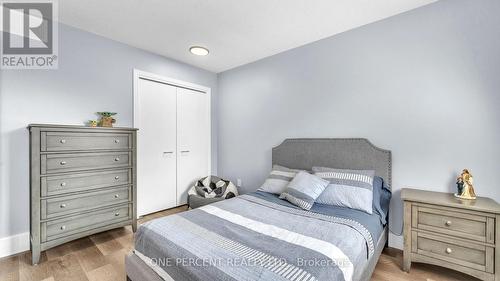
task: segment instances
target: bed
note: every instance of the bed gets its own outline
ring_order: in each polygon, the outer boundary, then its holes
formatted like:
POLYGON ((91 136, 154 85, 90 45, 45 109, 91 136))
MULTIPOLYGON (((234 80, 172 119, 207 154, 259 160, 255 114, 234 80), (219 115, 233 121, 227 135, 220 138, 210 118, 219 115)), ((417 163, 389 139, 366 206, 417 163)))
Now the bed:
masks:
MULTIPOLYGON (((296 281, 311 280, 369 280, 388 238, 388 226, 380 221, 380 217, 351 209, 314 204, 311 210, 305 211, 272 194, 258 191, 189 211, 151 221, 138 228, 134 251, 126 257, 127 280, 139 281, 148 280, 292 280, 296 281)), ((391 152, 374 146, 367 139, 287 139, 272 150, 272 163, 292 168, 308 170, 315 166, 365 170, 375 170, 376 175, 382 178, 387 186, 391 186, 391 152)))

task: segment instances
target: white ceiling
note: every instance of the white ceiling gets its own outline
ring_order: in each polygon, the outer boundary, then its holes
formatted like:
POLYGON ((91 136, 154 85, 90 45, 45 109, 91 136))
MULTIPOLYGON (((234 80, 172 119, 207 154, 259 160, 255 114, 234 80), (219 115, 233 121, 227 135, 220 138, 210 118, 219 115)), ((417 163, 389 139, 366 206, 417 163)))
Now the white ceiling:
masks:
POLYGON ((431 3, 437 0, 245 0, 66 0, 61 0, 59 4, 59 19, 63 23, 146 50, 215 72, 220 72, 330 36, 363 25, 376 21, 431 3), (205 57, 193 56, 187 49, 193 45, 207 46, 211 53, 205 57))

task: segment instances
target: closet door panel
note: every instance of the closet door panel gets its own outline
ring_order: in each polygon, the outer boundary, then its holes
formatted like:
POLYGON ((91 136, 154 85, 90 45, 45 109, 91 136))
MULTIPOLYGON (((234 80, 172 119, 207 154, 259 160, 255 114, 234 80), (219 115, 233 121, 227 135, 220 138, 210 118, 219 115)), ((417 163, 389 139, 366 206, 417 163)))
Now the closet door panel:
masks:
POLYGON ((207 94, 192 90, 181 88, 177 88, 177 141, 178 145, 177 150, 178 155, 177 178, 177 205, 187 204, 187 192, 199 178, 209 175, 210 132, 209 99, 207 94))
POLYGON ((148 80, 140 79, 138 87, 138 103, 136 120, 139 124, 138 139, 138 214, 142 215, 170 208, 175 207, 177 202, 176 193, 176 181, 177 171, 176 164, 177 146, 176 131, 177 121, 176 110, 177 98, 176 87, 169 85, 148 80))

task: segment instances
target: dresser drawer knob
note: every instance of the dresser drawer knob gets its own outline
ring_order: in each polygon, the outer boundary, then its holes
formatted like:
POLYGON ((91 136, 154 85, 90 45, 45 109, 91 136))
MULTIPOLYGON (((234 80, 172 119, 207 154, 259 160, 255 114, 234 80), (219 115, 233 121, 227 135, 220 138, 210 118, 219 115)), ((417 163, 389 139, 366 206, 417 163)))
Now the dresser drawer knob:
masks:
POLYGON ((60 227, 61 230, 65 230, 66 228, 66 226, 64 225, 60 227))
POLYGON ((65 144, 66 142, 66 140, 65 139, 61 139, 60 142, 61 144, 65 144))
POLYGON ((114 142, 118 144, 119 142, 120 144, 120 140, 119 139, 115 139, 114 142))
POLYGON ((452 253, 452 249, 450 248, 446 248, 446 252, 447 254, 451 254, 452 253))
POLYGON ((452 222, 450 221, 446 221, 445 224, 447 226, 451 226, 452 222))
POLYGON ((114 179, 117 180, 121 178, 119 176, 115 176, 114 179))
POLYGON ((114 196, 115 198, 119 198, 119 194, 115 194, 114 196))
POLYGON ((68 163, 66 161, 62 161, 61 160, 60 165, 65 165, 68 163))
POLYGON ((115 216, 119 216, 121 214, 117 212, 113 215, 115 216))
POLYGON ((66 204, 62 204, 61 203, 60 208, 66 208, 66 204))
POLYGON ((113 160, 117 162, 120 161, 120 157, 119 159, 118 157, 113 160))
POLYGON ((62 187, 64 187, 68 184, 66 182, 62 182, 60 185, 62 187))

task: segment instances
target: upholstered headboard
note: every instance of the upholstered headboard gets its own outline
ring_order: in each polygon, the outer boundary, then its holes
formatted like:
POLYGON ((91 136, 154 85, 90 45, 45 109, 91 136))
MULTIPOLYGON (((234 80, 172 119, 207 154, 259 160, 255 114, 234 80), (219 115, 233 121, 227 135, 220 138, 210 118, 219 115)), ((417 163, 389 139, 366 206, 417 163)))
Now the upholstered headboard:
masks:
POLYGON ((381 176, 389 187, 392 186, 392 180, 391 151, 382 149, 375 146, 366 139, 360 138, 334 138, 330 139, 318 138, 303 138, 299 139, 285 139, 279 146, 272 148, 272 163, 291 168, 309 170, 314 166, 319 166, 336 168, 341 169, 366 169, 375 170, 377 176, 381 176))

